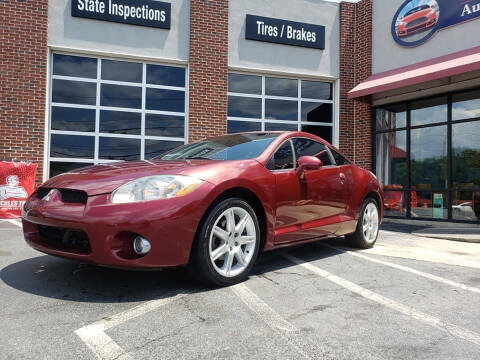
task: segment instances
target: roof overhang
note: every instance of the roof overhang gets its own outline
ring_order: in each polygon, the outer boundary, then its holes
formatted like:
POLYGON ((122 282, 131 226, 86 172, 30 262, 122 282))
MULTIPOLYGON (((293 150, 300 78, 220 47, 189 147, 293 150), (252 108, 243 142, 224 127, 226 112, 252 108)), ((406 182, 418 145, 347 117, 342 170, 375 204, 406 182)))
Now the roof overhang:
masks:
POLYGON ((423 83, 461 74, 480 70, 480 46, 454 53, 389 71, 373 75, 358 85, 348 93, 348 98, 353 99, 355 98, 369 103, 373 95, 403 88, 409 87, 423 83))

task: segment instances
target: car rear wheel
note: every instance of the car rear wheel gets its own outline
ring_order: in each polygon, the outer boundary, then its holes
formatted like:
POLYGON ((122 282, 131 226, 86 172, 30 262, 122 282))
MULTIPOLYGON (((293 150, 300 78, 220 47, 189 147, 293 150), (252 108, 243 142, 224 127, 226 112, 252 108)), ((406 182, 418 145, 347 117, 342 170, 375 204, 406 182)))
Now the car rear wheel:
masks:
POLYGON ((379 231, 380 217, 377 202, 371 198, 367 198, 363 203, 355 233, 346 236, 346 238, 353 246, 364 249, 373 247, 377 239, 379 231))
POLYGON ((209 285, 222 286, 228 286, 243 281, 248 275, 257 257, 260 244, 260 235, 259 222, 253 209, 247 202, 237 198, 223 200, 211 210, 203 223, 196 242, 192 250, 191 262, 189 267, 193 275, 209 285))

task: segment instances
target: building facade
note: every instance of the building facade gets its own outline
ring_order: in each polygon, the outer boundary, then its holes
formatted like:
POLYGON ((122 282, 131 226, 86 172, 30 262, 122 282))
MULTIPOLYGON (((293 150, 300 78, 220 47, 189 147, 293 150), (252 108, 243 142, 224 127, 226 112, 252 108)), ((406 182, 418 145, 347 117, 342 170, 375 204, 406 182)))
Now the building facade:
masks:
POLYGON ((136 0, 5 0, 0 3, 2 30, 0 81, 0 157, 35 161, 39 166, 38 183, 58 174, 86 165, 128 160, 146 160, 181 144, 224 133, 261 130, 302 130, 317 134, 337 146, 356 163, 377 173, 387 192, 386 210, 389 216, 457 221, 478 221, 476 199, 480 175, 479 145, 475 141, 480 118, 479 41, 474 31, 480 24, 477 1, 413 0, 364 0, 357 2, 294 0, 136 0))

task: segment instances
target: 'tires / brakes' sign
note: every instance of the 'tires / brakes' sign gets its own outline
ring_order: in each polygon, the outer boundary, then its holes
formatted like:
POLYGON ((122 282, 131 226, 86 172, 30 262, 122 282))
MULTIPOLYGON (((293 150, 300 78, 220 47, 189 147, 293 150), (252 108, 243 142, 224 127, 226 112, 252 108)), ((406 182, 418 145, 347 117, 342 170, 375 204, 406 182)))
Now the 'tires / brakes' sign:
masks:
POLYGON ((321 25, 310 24, 285 20, 271 18, 251 15, 246 15, 246 39, 283 44, 319 49, 325 49, 325 27, 321 25))

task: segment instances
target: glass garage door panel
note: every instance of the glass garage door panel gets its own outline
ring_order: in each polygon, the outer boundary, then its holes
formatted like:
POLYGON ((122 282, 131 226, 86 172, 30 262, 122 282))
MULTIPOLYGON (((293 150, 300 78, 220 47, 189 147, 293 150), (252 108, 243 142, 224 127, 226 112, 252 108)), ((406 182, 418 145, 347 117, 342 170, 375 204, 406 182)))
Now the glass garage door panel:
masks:
POLYGON ((252 118, 256 118, 261 119, 262 115, 262 101, 260 98, 256 98, 233 96, 228 96, 228 116, 233 117, 252 118))
POLYGON ((253 94, 262 95, 262 76, 239 74, 233 73, 229 73, 228 78, 228 91, 234 93, 253 94))
POLYGON ((183 142, 175 141, 166 141, 150 140, 146 140, 145 143, 145 159, 150 159, 154 157, 158 156, 179 146, 183 145, 183 142))
POLYGON ((96 105, 96 84, 91 82, 77 81, 66 80, 58 79, 54 79, 52 83, 52 102, 57 103, 73 104, 84 105, 96 105))
POLYGON ((172 90, 152 88, 148 88, 146 98, 146 108, 149 110, 165 111, 174 112, 184 112, 185 108, 185 92, 183 91, 172 90))
POLYGON ((100 133, 122 134, 141 135, 141 113, 133 112, 112 111, 108 111, 102 110, 100 113, 100 133))
POLYGON ((99 142, 99 159, 116 160, 139 160, 140 156, 141 140, 139 139, 126 138, 114 137, 100 137, 99 142))
POLYGON ((269 122, 265 123, 265 130, 268 131, 297 131, 298 129, 298 125, 296 124, 282 123, 267 123, 269 122))
POLYGON ((53 54, 53 75, 87 78, 92 79, 97 79, 97 58, 92 58, 75 56, 58 54, 53 54))
POLYGON ((101 84, 101 106, 112 107, 128 108, 137 109, 141 109, 142 103, 142 88, 137 86, 129 86, 109 84, 101 84))
POLYGON ((174 67, 168 66, 147 64, 147 74, 146 78, 147 84, 160 85, 170 86, 175 87, 185 87, 185 79, 186 73, 185 68, 179 67, 174 67))
POLYGON ((298 121, 298 101, 283 100, 271 99, 265 99, 265 118, 273 120, 281 120, 298 121))
POLYGON ((145 114, 145 132, 147 136, 172 137, 183 138, 185 131, 185 122, 184 117, 179 116, 156 114, 145 114))
POLYGON ((268 95, 285 97, 289 97, 298 98, 298 81, 294 79, 277 78, 267 77, 265 79, 265 94, 268 95))
POLYGON ((51 136, 50 151, 50 157, 67 158, 80 158, 84 159, 93 158, 94 154, 94 150, 95 136, 86 136, 68 135, 54 134, 51 136))
POLYGON ((142 81, 142 64, 138 63, 112 60, 102 60, 102 72, 101 72, 103 80, 111 80, 128 82, 141 83, 142 81))
POLYGON ((69 162, 57 162, 52 161, 51 163, 50 161, 50 170, 49 168, 50 177, 56 176, 66 172, 72 171, 81 168, 93 165, 93 163, 69 162))
POLYGON ((259 122, 250 122, 233 120, 229 120, 227 123, 227 132, 230 133, 250 132, 253 131, 261 131, 262 124, 259 122))
POLYGON ((186 68, 179 66, 152 64, 114 59, 105 59, 74 55, 52 54, 50 121, 49 165, 50 176, 54 176, 66 171, 70 171, 82 166, 126 160, 148 159, 185 143, 186 68))
POLYGON ((316 135, 329 142, 332 143, 333 140, 332 127, 328 126, 320 126, 306 125, 302 125, 301 127, 301 131, 307 132, 316 135))
POLYGON ((85 132, 95 132, 95 119, 96 113, 94 109, 80 109, 76 108, 60 107, 52 106, 51 113, 51 129, 54 130, 70 131, 85 132))
POLYGON ((333 100, 333 96, 332 93, 333 87, 331 83, 324 82, 312 81, 302 80, 301 95, 302 98, 314 99, 325 100, 333 100))
POLYGON ((305 122, 314 122, 333 123, 333 104, 326 103, 322 103, 302 102, 301 106, 302 108, 301 120, 305 122))

